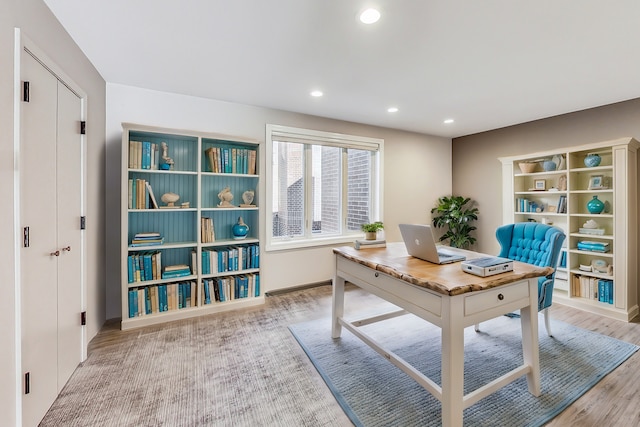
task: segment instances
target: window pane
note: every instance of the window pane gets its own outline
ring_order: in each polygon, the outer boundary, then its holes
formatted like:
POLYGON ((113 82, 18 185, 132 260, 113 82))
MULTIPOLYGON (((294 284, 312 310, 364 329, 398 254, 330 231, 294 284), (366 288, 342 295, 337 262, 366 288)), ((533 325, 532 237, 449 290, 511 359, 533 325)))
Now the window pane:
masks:
POLYGON ((312 199, 313 219, 312 232, 314 236, 320 235, 323 236, 339 234, 341 231, 341 211, 340 207, 341 193, 341 149, 335 147, 315 145, 312 149, 312 177, 313 181, 312 192, 312 199))
POLYGON ((347 206, 347 228, 349 231, 360 230, 360 224, 367 223, 374 221, 370 218, 371 208, 371 171, 372 153, 369 151, 354 149, 348 149, 347 206))
POLYGON ((304 154, 303 145, 298 143, 286 143, 273 141, 273 237, 295 237, 304 235, 304 154))

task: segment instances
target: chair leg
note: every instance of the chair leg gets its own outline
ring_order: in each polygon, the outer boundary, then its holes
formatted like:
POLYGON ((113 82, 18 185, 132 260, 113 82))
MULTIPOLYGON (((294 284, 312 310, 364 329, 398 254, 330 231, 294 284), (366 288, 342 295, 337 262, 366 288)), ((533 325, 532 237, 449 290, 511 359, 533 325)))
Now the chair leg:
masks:
POLYGON ((547 333, 549 337, 552 337, 553 335, 550 328, 550 317, 549 308, 546 308, 542 311, 544 312, 544 316, 545 326, 547 333))
POLYGON ((480 332, 479 324, 475 324, 474 328, 475 330, 475 332, 480 332))

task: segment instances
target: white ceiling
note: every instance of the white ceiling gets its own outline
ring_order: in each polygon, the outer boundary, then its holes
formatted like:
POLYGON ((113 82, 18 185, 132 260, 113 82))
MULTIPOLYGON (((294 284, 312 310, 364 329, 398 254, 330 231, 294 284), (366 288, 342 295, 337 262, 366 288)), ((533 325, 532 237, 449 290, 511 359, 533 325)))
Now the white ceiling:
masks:
POLYGON ((448 137, 461 136, 551 116, 640 97, 640 1, 634 0, 303 0, 43 0, 107 82, 290 111, 448 137), (355 20, 358 12, 368 5, 377 5, 383 14, 378 24, 367 26, 355 20), (314 89, 325 91, 323 98, 313 98, 308 94, 314 89), (400 111, 391 115, 386 109, 396 105, 400 111), (455 118, 455 124, 443 125, 444 118, 455 118))

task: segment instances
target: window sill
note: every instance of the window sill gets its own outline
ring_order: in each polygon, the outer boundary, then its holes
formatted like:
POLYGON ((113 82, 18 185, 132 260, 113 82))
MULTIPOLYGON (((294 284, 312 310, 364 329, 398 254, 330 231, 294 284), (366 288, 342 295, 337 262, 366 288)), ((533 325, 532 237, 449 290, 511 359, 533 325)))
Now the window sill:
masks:
POLYGON ((294 239, 288 240, 282 240, 275 242, 268 242, 264 250, 267 252, 274 252, 283 250, 300 249, 309 249, 327 246, 334 246, 348 244, 352 244, 357 239, 362 238, 361 232, 353 235, 310 239, 302 239, 298 240, 294 239))

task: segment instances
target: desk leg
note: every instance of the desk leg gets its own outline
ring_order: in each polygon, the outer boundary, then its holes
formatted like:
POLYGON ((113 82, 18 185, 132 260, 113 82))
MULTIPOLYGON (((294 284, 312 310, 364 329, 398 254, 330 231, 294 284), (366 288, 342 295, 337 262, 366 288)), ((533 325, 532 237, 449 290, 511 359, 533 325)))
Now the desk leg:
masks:
POLYGON ((538 326, 537 295, 538 291, 537 278, 529 279, 530 302, 530 306, 521 309, 521 324, 523 353, 524 363, 531 367, 531 371, 527 375, 528 390, 533 395, 537 397, 541 394, 539 354, 538 326))
POLYGON ((338 319, 343 317, 344 313, 344 290, 345 280, 337 275, 333 278, 332 295, 332 338, 337 338, 341 336, 342 325, 338 321, 338 319))
POLYGON ((442 395, 441 403, 442 411, 442 425, 448 427, 463 426, 464 374, 464 329, 462 322, 463 298, 449 297, 449 306, 443 305, 442 348, 442 365, 441 369, 442 395))

